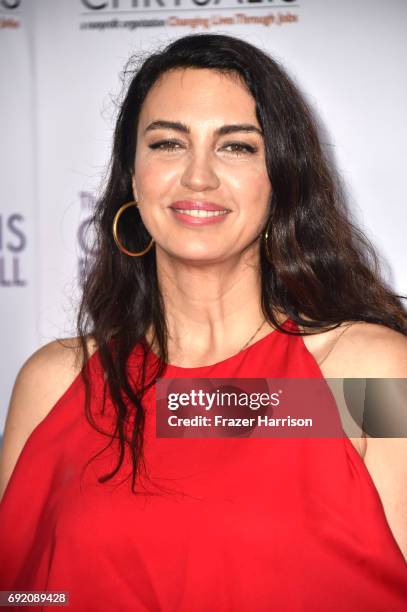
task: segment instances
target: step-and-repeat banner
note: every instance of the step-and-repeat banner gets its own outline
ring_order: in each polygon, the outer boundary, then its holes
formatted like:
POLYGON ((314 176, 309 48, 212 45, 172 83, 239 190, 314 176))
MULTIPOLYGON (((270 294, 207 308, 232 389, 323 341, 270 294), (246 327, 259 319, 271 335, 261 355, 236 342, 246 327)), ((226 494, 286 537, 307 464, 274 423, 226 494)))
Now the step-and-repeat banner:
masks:
POLYGON ((323 124, 327 144, 346 182, 351 208, 383 257, 385 272, 396 292, 407 294, 405 180, 407 164, 407 126, 404 113, 407 106, 407 3, 403 0, 257 0, 0 0, 1 138, 0 284, 1 300, 1 325, 0 428, 2 432, 12 386, 19 368, 32 352, 53 338, 73 336, 86 245, 83 236, 108 159, 123 67, 131 54, 147 53, 178 37, 194 32, 217 32, 241 37, 263 48, 281 61, 303 90, 323 124))

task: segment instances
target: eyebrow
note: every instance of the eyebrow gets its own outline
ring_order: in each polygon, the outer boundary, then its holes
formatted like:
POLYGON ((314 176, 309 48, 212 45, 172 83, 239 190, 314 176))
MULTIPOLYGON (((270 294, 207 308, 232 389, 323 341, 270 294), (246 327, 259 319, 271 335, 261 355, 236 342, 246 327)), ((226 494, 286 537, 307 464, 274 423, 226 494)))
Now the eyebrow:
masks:
MULTIPOLYGON (((170 129, 182 132, 187 134, 191 133, 189 127, 184 123, 176 121, 176 122, 158 119, 152 122, 148 125, 144 131, 144 134, 150 131, 160 129, 170 129)), ((251 124, 230 124, 228 125, 223 125, 215 130, 215 135, 220 136, 236 132, 255 132, 263 136, 262 130, 251 124)))

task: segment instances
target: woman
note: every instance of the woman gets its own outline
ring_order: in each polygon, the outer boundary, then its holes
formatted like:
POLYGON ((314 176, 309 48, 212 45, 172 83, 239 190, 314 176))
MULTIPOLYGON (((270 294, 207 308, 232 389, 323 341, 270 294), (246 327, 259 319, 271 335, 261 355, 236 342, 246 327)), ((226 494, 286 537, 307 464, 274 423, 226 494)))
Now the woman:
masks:
POLYGON ((403 610, 407 596, 406 447, 405 439, 358 438, 304 439, 157 439, 154 430, 156 378, 279 378, 405 377, 407 373, 407 318, 400 301, 379 278, 370 245, 349 220, 321 147, 310 111, 286 74, 270 57, 246 42, 228 36, 207 34, 182 37, 148 58, 134 74, 118 115, 109 179, 93 219, 97 232, 96 257, 87 277, 78 319, 78 339, 50 343, 30 357, 16 379, 7 423, 2 464, 3 499, 1 507, 3 554, 2 589, 68 590, 72 610, 403 610))

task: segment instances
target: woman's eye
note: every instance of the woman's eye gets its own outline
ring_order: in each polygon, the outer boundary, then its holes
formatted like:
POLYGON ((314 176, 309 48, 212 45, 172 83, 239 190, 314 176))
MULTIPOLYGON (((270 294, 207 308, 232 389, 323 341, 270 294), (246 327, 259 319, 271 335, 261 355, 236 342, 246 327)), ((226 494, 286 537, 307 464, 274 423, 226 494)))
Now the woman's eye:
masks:
POLYGON ((239 155, 242 154, 247 153, 251 154, 256 152, 257 150, 256 148, 250 145, 243 143, 231 143, 224 145, 225 150, 226 149, 231 147, 232 148, 231 152, 236 153, 239 155))
POLYGON ((153 143, 149 145, 149 149, 150 148, 154 150, 164 150, 171 151, 176 150, 176 148, 180 146, 180 143, 179 143, 175 141, 158 141, 160 142, 153 143))

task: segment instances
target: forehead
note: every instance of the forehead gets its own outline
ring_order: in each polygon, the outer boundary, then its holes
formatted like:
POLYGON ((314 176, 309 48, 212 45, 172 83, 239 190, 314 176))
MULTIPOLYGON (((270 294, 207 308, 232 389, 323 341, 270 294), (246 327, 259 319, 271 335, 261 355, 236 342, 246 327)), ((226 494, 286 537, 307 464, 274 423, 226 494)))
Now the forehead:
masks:
POLYGON ((237 74, 225 74, 211 69, 191 68, 177 68, 163 74, 150 90, 145 98, 140 115, 140 126, 161 116, 165 113, 165 118, 181 120, 187 123, 201 122, 226 123, 240 123, 249 121, 258 126, 255 109, 256 105, 253 97, 245 84, 237 74))

